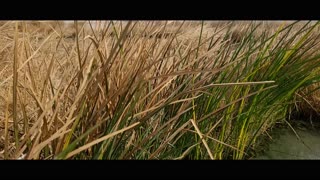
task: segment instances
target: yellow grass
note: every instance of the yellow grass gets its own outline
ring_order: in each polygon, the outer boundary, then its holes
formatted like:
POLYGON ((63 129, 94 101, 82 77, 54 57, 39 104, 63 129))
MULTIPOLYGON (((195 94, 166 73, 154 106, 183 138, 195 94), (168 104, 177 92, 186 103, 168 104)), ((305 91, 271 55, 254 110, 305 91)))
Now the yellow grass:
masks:
MULTIPOLYGON (((0 152, 4 152, 0 158, 15 159, 26 154, 26 159, 42 159, 46 157, 57 155, 71 144, 71 137, 79 137, 75 129, 81 124, 87 130, 116 116, 119 118, 110 134, 103 134, 105 126, 95 129, 86 139, 87 143, 68 153, 66 157, 70 158, 83 151, 90 153, 92 146, 130 131, 140 124, 140 122, 133 122, 124 128, 121 124, 124 118, 133 119, 141 117, 141 122, 148 121, 149 114, 162 107, 166 103, 172 105, 183 103, 187 105, 202 95, 197 93, 210 87, 221 86, 243 86, 274 83, 275 81, 215 83, 209 83, 201 87, 195 82, 194 87, 187 92, 195 96, 169 101, 171 93, 176 89, 173 82, 178 81, 181 76, 191 75, 196 79, 200 74, 213 76, 225 68, 232 67, 234 62, 224 62, 216 65, 216 69, 206 68, 213 66, 215 57, 222 52, 220 48, 230 45, 230 52, 235 50, 250 22, 234 22, 231 36, 226 40, 221 39, 228 31, 228 27, 232 22, 204 22, 203 27, 200 22, 164 21, 152 22, 84 21, 74 22, 66 24, 60 21, 1 21, 0 26, 0 129, 0 152), (136 87, 143 94, 124 106, 120 114, 115 111, 122 96, 128 99, 135 89, 129 87, 136 87), (178 59, 196 50, 198 54, 186 63, 178 59), (135 114, 130 118, 124 117, 131 108, 135 114), (90 112, 87 108, 95 105, 100 111, 90 112), (215 46, 207 52, 209 42, 217 42, 215 46), (91 119, 82 119, 82 115, 88 117, 90 113, 97 114, 91 119), (93 85, 101 79, 105 79, 104 84, 93 85), (132 81, 132 77, 137 77, 138 81, 132 81), (100 119, 99 115, 106 117, 108 119, 100 119), (141 85, 147 82, 148 88, 141 85), (199 41, 200 30, 202 35, 199 41)), ((199 130, 197 123, 206 117, 195 117, 191 122, 207 151, 210 158, 214 158, 205 138, 211 138, 222 144, 229 144, 214 138, 199 130)), ((157 153, 171 141, 191 123, 186 122, 172 134, 168 134, 163 143, 154 153, 150 154, 150 158, 157 157, 157 153)), ((315 111, 320 112, 319 90, 304 98, 308 105, 315 111)), ((255 36, 260 36, 264 29, 268 28, 270 34, 275 33, 279 27, 278 23, 266 22, 257 29, 255 36)), ((137 132, 136 128, 127 145, 128 151, 138 141, 134 138, 137 132)), ((185 156, 195 146, 191 146, 180 158, 185 156)), ((221 110, 217 108, 216 112, 209 113, 207 117, 221 110)), ((161 125, 151 124, 156 129, 161 125)), ((286 57, 292 53, 287 51, 286 57)), ((206 83, 206 78, 200 82, 206 83)), ((186 109, 180 109, 181 113, 186 109)), ((231 55, 225 54, 226 58, 231 55)), ((228 145, 237 150, 238 148, 228 145)))

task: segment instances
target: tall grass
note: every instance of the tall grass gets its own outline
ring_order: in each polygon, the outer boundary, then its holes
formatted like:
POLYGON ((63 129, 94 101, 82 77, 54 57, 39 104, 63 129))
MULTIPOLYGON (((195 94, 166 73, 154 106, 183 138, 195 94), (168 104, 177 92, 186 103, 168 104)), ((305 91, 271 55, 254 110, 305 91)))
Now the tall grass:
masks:
POLYGON ((10 22, 1 26, 1 53, 3 64, 0 70, 1 103, 0 120, 5 126, 5 135, 4 148, 5 158, 14 159, 21 157, 28 159, 210 159, 241 159, 250 158, 249 151, 255 148, 258 138, 276 123, 285 122, 296 102, 297 96, 312 86, 314 92, 318 89, 316 85, 320 78, 319 27, 318 22, 294 22, 269 28, 264 23, 256 22, 194 23, 178 21, 170 22, 116 22, 112 21, 80 22, 75 21, 74 26, 64 27, 58 22, 41 22, 37 24, 28 22, 10 22), (12 30, 15 23, 20 29, 12 30), (15 32, 15 39, 9 36, 15 32), (14 136, 9 132, 15 132, 14 136))

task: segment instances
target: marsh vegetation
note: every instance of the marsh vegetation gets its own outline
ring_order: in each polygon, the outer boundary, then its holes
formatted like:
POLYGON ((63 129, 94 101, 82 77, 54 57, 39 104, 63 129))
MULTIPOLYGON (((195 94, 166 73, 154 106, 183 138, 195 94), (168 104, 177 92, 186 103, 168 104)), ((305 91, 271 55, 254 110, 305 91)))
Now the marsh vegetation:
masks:
POLYGON ((178 21, 88 21, 65 24, 61 21, 54 22, 42 21, 1 21, 0 30, 0 153, 1 159, 198 159, 251 159, 261 139, 277 124, 289 125, 293 118, 300 115, 316 118, 319 112, 320 48, 320 31, 318 22, 287 22, 231 21, 214 22, 208 21, 198 22, 178 21))

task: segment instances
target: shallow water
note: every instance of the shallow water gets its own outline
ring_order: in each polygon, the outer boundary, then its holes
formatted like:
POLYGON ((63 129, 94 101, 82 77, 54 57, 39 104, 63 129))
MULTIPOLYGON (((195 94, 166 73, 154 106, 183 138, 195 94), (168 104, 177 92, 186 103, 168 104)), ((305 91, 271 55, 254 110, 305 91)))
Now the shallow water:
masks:
POLYGON ((279 137, 274 139, 269 145, 268 150, 261 155, 254 159, 320 159, 320 132, 316 130, 295 130, 298 135, 300 136, 301 140, 299 140, 293 131, 289 129, 280 129, 278 133, 279 137))

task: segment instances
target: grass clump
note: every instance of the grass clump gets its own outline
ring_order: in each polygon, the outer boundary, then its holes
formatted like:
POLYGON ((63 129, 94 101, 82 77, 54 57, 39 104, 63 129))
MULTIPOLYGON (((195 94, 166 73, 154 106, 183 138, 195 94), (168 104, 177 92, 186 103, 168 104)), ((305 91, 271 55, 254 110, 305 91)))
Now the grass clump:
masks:
POLYGON ((97 21, 75 22, 67 27, 60 22, 6 22, 0 28, 0 52, 3 62, 0 68, 1 105, 0 118, 2 138, 0 145, 7 160, 22 157, 28 159, 211 159, 245 159, 251 157, 250 151, 254 150, 260 136, 277 123, 283 122, 289 117, 298 101, 297 97, 312 98, 305 93, 313 87, 312 92, 316 93, 320 76, 319 71, 319 22, 291 22, 285 25, 279 24, 272 28, 267 24, 260 22, 231 22, 217 23, 207 22, 195 23, 179 21, 140 22, 136 21, 97 21))

